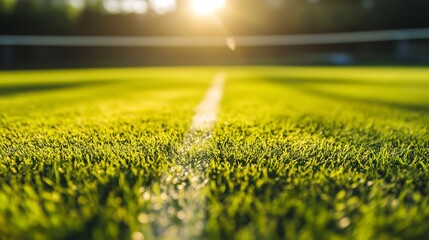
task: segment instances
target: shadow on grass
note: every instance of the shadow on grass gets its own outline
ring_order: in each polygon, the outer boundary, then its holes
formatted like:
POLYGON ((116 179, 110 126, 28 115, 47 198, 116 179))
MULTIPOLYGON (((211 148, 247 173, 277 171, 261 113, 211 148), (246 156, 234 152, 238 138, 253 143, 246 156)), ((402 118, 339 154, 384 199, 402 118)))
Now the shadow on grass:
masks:
POLYGON ((307 94, 338 100, 344 102, 354 102, 378 105, 404 110, 412 111, 422 113, 429 113, 429 103, 425 104, 412 104, 384 101, 386 100, 369 99, 333 93, 334 92, 328 92, 316 89, 316 87, 310 84, 328 85, 326 84, 339 85, 344 85, 367 86, 369 87, 374 86, 379 86, 388 88, 395 87, 404 87, 427 88, 429 89, 429 84, 425 83, 407 82, 409 83, 388 83, 372 82, 368 82, 349 80, 328 80, 295 79, 279 78, 268 78, 267 80, 272 83, 273 83, 293 88, 307 94))
POLYGON ((72 82, 68 82, 54 83, 56 82, 48 83, 43 83, 23 85, 1 86, 0 89, 0 97, 7 96, 11 96, 20 94, 31 93, 43 92, 75 88, 91 86, 107 85, 115 82, 117 82, 113 80, 106 81, 86 81, 72 82))

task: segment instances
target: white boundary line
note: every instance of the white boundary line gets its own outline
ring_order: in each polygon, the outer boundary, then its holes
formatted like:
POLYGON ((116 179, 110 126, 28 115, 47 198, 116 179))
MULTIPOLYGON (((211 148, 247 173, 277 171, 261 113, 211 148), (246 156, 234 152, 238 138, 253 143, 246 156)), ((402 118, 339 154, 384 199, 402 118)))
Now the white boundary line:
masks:
POLYGON ((326 44, 352 43, 373 42, 429 39, 429 28, 420 28, 418 29, 409 29, 387 30, 371 31, 351 32, 289 35, 242 36, 216 37, 160 37, 148 36, 142 37, 124 36, 120 37, 110 36, 57 36, 7 35, 0 35, 0 46, 57 46, 80 47, 224 47, 227 43, 227 39, 234 39, 237 47, 274 46, 303 45, 326 44))
MULTIPOLYGON (((175 163, 161 179, 158 193, 154 192, 146 199, 150 199, 152 204, 152 212, 150 218, 152 223, 153 237, 157 239, 200 239, 204 229, 206 205, 206 198, 204 189, 209 180, 205 178, 205 170, 208 164, 208 155, 209 140, 211 136, 213 127, 216 121, 218 109, 222 96, 223 87, 225 79, 225 74, 219 73, 214 77, 213 82, 204 99, 197 108, 189 130, 185 137, 182 145, 178 152, 175 163)), ((149 217, 145 214, 141 214, 140 218, 146 221, 149 217)))

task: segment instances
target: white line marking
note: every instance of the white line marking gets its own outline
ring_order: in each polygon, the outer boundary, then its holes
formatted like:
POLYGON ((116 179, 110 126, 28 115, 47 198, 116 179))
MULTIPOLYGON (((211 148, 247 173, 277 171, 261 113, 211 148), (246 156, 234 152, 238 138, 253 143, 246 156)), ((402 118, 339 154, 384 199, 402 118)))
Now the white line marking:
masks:
POLYGON ((225 80, 225 75, 219 72, 215 77, 211 86, 204 99, 197 108, 189 130, 185 137, 182 147, 178 151, 176 158, 176 165, 170 167, 169 172, 162 177, 159 188, 159 193, 154 192, 150 198, 154 212, 151 217, 154 234, 153 238, 164 239, 197 239, 201 238, 204 228, 206 206, 205 187, 208 181, 205 176, 205 172, 208 162, 208 141, 211 136, 212 129, 216 121, 218 109, 222 96, 223 85, 225 80))
POLYGON ((216 122, 218 106, 221 100, 222 96, 222 92, 225 76, 223 73, 218 73, 214 79, 211 87, 207 93, 205 98, 196 109, 196 113, 193 118, 193 121, 191 126, 190 133, 197 131, 203 131, 210 132, 215 122, 216 122))

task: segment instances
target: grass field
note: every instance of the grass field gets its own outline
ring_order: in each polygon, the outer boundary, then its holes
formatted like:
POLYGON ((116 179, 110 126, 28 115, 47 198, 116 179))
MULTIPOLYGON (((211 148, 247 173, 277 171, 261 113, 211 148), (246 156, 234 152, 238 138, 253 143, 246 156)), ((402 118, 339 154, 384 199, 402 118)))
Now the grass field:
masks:
MULTIPOLYGON (((150 195, 162 195, 162 176, 168 175, 189 129, 196 106, 201 102, 215 75, 220 71, 225 72, 226 82, 217 121, 204 148, 203 160, 207 163, 203 173, 206 184, 199 192, 205 202, 204 212, 203 231, 194 238, 220 239, 429 239, 429 69, 419 68, 251 67, 219 67, 189 68, 142 68, 0 72, 0 239, 154 239, 157 235, 152 229, 158 215, 150 195)), ((173 225, 181 222, 174 210, 170 221, 173 225)))

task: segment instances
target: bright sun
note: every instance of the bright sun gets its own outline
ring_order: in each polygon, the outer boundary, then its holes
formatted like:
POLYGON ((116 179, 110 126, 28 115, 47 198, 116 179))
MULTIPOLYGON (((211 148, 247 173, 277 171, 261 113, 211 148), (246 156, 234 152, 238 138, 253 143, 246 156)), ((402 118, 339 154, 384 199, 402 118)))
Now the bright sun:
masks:
POLYGON ((191 6, 195 13, 202 15, 206 15, 211 14, 223 9, 225 6, 225 0, 191 0, 191 6))

